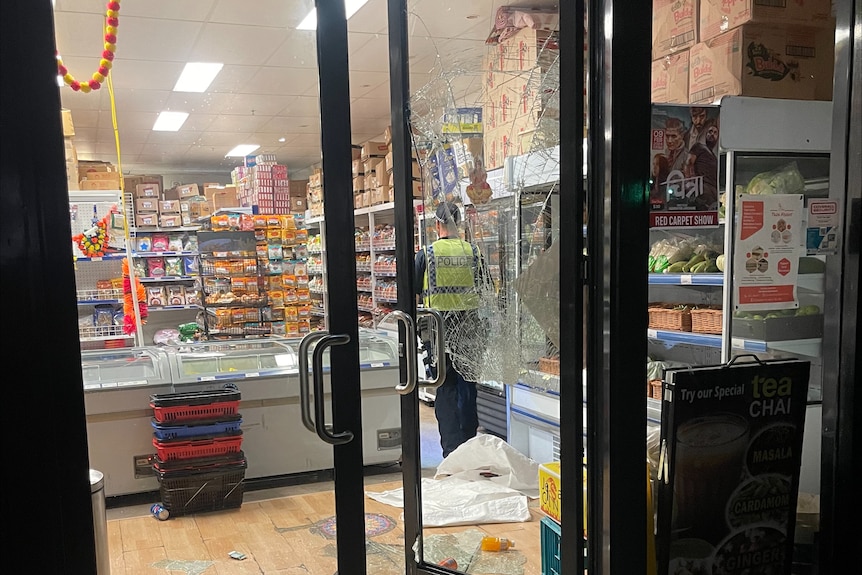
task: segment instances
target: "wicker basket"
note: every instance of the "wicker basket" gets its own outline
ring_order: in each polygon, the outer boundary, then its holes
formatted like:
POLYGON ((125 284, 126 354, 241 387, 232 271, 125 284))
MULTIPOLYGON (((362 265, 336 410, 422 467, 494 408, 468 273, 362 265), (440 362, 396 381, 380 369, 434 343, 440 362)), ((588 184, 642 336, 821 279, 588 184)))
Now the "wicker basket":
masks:
POLYGON ((649 328, 656 329, 692 332, 692 321, 691 310, 687 307, 678 308, 678 304, 654 304, 648 308, 649 318, 649 328))
POLYGON ((662 398, 662 379, 655 379, 653 380, 649 380, 648 385, 648 397, 659 400, 663 399, 662 398))
POLYGON ((691 310, 691 331, 696 333, 713 334, 722 334, 722 309, 719 307, 705 307, 691 310))
POLYGON ((560 363, 559 358, 551 358, 543 357, 539 359, 539 363, 538 367, 540 372, 556 375, 560 375, 560 363))

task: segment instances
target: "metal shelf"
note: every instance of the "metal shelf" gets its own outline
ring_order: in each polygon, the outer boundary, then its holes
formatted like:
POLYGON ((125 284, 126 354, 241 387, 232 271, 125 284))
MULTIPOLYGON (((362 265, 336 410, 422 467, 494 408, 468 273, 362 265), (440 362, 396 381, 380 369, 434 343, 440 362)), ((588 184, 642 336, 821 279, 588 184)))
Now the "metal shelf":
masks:
POLYGON ((163 276, 161 277, 140 277, 136 278, 142 283, 174 282, 178 282, 191 281, 195 279, 195 276, 163 276))
POLYGON ((720 349, 722 344, 722 335, 702 334, 698 333, 663 330, 647 329, 647 338, 673 344, 689 344, 698 346, 709 347, 720 349))
MULTIPOLYGON (((822 338, 776 341, 767 341, 739 338, 731 338, 730 344, 733 349, 761 353, 777 351, 804 355, 812 357, 819 357, 821 353, 822 338)), ((675 345, 684 344, 721 349, 722 341, 722 335, 704 334, 689 332, 647 329, 647 338, 675 345)))
POLYGON ((87 261, 94 262, 110 260, 120 260, 126 258, 126 252, 119 252, 117 253, 110 253, 100 257, 93 257, 75 256, 76 261, 80 262, 87 261))
POLYGON ((723 286, 724 280, 723 273, 695 274, 651 273, 647 276, 649 285, 691 285, 714 286, 723 286))
POLYGON ((133 257, 140 257, 144 258, 149 257, 177 256, 194 256, 198 255, 198 251, 149 251, 145 252, 132 252, 133 257))
POLYGON ((164 311, 183 310, 195 310, 200 309, 201 306, 197 305, 170 305, 166 306, 149 306, 147 311, 154 312, 164 311))
POLYGON ((94 305, 109 304, 118 304, 122 303, 121 300, 115 299, 95 299, 91 300, 78 300, 77 305, 82 306, 94 305))

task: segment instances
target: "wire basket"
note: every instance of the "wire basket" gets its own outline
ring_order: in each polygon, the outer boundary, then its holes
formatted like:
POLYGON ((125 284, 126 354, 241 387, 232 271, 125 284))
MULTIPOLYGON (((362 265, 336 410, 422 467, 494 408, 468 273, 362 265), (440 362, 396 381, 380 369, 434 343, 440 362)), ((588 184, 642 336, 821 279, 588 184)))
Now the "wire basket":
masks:
POLYGON ((696 333, 713 334, 722 334, 722 309, 719 307, 704 307, 702 308, 696 308, 691 310, 691 331, 696 333))
POLYGON ((155 469, 160 486, 160 494, 164 507, 168 509, 172 517, 240 507, 243 501, 245 472, 247 467, 246 459, 241 458, 238 462, 206 467, 200 470, 184 470, 172 471, 155 469))
POLYGON ((662 398, 662 380, 660 379, 648 380, 647 393, 648 397, 659 400, 663 399, 662 398))
POLYGON ((152 442, 157 451, 158 458, 164 461, 168 461, 201 457, 210 457, 238 453, 241 449, 242 435, 240 431, 236 434, 197 440, 182 440, 178 439, 163 441, 154 436, 152 442))
POLYGON ((655 329, 692 332, 692 319, 691 310, 688 306, 677 304, 665 303, 663 304, 654 304, 648 308, 649 318, 648 328, 655 329))
POLYGON ((560 361, 558 357, 554 358, 546 357, 540 357, 538 367, 540 372, 556 375, 560 375, 560 361))

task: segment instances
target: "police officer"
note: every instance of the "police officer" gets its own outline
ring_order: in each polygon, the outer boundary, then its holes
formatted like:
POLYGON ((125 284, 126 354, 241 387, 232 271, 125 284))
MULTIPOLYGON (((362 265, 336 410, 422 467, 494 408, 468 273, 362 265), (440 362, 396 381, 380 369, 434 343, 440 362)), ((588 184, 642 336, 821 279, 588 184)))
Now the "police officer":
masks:
MULTIPOLYGON (((478 312, 481 283, 486 280, 482 258, 477 248, 459 237, 458 226, 461 215, 458 206, 450 202, 442 202, 436 209, 435 220, 438 239, 425 249, 418 252, 415 257, 414 274, 417 295, 423 296, 424 305, 442 312, 446 331, 446 380, 436 391, 434 406, 444 458, 477 433, 478 423, 476 383, 465 378, 464 374, 471 375, 461 359, 470 359, 474 365, 484 350, 484 332, 478 312)), ((432 373, 436 373, 435 366, 431 365, 432 373)))

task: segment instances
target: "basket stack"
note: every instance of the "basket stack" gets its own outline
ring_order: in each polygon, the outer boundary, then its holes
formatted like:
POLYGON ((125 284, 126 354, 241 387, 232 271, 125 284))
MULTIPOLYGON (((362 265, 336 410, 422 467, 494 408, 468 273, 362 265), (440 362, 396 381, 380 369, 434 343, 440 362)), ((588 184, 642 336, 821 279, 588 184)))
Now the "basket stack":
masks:
POLYGON ((153 445, 157 452, 153 468, 159 481, 162 504, 173 516, 240 507, 243 499, 243 485, 247 464, 241 448, 242 441, 241 416, 238 411, 240 392, 234 389, 213 390, 151 395, 150 405, 153 409, 153 445))

